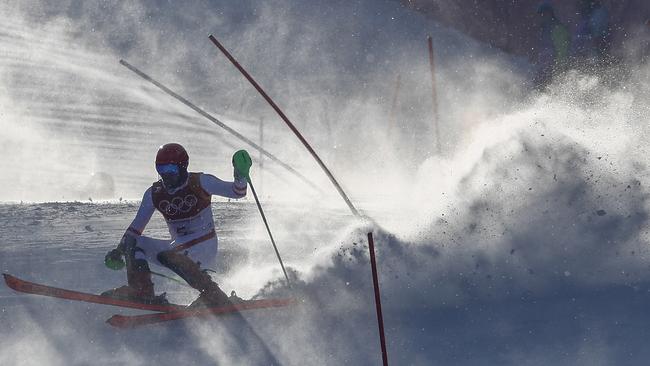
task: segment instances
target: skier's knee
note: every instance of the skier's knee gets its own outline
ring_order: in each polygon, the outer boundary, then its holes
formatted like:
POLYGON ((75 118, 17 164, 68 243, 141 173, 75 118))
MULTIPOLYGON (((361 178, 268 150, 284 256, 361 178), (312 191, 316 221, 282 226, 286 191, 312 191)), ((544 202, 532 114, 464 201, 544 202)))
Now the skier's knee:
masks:
POLYGON ((169 262, 169 251, 163 251, 157 254, 157 259, 162 265, 167 266, 168 266, 169 262))
POLYGON ((175 263, 174 259, 177 255, 178 254, 171 250, 166 250, 168 251, 163 251, 157 254, 157 260, 164 266, 169 268, 174 267, 176 263, 175 263))
POLYGON ((179 271, 186 272, 197 266, 194 262, 185 255, 184 255, 172 250, 166 250, 168 251, 163 251, 157 254, 157 260, 164 266, 178 273, 179 271))

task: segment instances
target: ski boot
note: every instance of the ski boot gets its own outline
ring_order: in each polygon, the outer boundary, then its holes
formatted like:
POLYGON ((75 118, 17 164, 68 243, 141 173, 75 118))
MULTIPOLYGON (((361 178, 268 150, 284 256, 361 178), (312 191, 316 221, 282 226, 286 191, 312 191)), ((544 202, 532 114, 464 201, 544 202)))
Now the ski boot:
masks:
POLYGON ((222 306, 231 305, 229 298, 210 277, 208 273, 200 269, 200 264, 195 262, 186 255, 173 251, 165 251, 158 254, 157 258, 159 262, 177 274, 182 278, 192 287, 200 292, 199 297, 190 304, 189 307, 212 306, 222 306))

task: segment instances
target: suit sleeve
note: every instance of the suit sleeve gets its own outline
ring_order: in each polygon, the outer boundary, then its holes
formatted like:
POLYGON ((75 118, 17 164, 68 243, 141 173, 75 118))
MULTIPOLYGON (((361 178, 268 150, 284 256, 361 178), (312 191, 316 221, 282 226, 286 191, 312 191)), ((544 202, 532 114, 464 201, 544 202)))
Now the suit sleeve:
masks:
POLYGON ((155 209, 153 202, 151 188, 149 188, 144 194, 139 208, 135 218, 134 219, 127 230, 127 233, 136 234, 134 235, 140 236, 144 230, 151 218, 155 209))
POLYGON ((247 183, 245 178, 236 178, 233 182, 223 181, 213 175, 207 174, 201 174, 200 181, 201 186, 208 194, 237 199, 246 196, 247 190, 247 183))

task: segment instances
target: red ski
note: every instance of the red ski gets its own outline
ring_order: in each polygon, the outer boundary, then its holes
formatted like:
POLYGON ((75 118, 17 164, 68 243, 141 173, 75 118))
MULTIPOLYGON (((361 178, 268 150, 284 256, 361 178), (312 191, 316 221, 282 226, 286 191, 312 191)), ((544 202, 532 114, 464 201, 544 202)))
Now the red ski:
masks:
POLYGON ((115 327, 122 328, 131 328, 144 325, 157 323, 186 318, 193 317, 203 317, 227 314, 244 310, 289 306, 294 304, 298 301, 292 298, 282 298, 280 299, 273 299, 251 300, 242 303, 217 307, 186 308, 169 312, 130 316, 114 315, 106 321, 107 323, 115 327))
POLYGON ((185 306, 173 304, 148 304, 119 299, 93 294, 58 288, 39 284, 23 280, 8 274, 3 274, 6 284, 11 288, 20 292, 40 295, 71 300, 94 303, 124 307, 145 310, 167 312, 186 308, 185 306))

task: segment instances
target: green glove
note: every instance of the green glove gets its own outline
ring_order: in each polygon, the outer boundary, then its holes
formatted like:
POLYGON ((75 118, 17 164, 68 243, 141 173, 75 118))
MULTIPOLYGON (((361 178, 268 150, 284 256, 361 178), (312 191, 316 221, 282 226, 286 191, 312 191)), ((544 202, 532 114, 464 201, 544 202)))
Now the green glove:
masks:
POLYGON ((250 156, 246 150, 240 150, 235 152, 232 159, 232 163, 235 171, 235 174, 239 176, 247 179, 247 181, 250 181, 250 177, 249 175, 250 169, 252 165, 252 160, 250 156))
POLYGON ((122 257, 123 255, 121 251, 117 249, 114 249, 107 253, 105 257, 105 266, 113 270, 121 270, 125 265, 125 263, 122 257))

